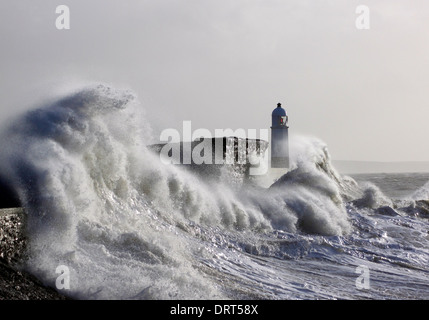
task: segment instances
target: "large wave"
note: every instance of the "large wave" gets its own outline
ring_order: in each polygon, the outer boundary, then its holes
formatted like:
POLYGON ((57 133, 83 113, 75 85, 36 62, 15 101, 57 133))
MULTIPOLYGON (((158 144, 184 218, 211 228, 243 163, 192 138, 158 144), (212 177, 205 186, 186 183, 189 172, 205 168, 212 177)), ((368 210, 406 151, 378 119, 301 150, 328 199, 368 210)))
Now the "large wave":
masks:
POLYGON ((3 134, 2 153, 0 161, 2 175, 10 181, 28 215, 27 219, 29 243, 26 267, 47 284, 53 286, 57 277, 56 268, 60 265, 66 265, 71 271, 70 295, 77 298, 154 298, 163 299, 186 298, 225 298, 225 293, 192 257, 207 254, 201 242, 213 242, 218 230, 237 233, 262 233, 277 230, 325 235, 343 235, 349 233, 352 227, 344 202, 355 188, 353 180, 340 176, 332 167, 326 145, 316 139, 300 139, 293 159, 293 169, 267 189, 251 184, 237 188, 224 181, 207 179, 176 166, 162 164, 158 155, 145 147, 152 138, 137 97, 131 91, 114 89, 106 85, 93 85, 73 92, 52 102, 28 112, 12 124, 3 134))

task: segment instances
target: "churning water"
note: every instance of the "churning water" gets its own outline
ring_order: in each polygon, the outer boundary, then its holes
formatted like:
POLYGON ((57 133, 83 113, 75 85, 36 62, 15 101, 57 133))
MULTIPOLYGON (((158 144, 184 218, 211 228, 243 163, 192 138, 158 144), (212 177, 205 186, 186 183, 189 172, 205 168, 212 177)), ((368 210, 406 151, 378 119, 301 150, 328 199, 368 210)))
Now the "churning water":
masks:
POLYGON ((429 294, 429 185, 420 181, 422 175, 396 175, 394 183, 391 176, 360 176, 355 179, 341 175, 332 167, 326 145, 317 139, 301 138, 291 142, 294 149, 291 170, 268 188, 261 187, 251 181, 236 184, 226 165, 219 179, 197 175, 178 166, 162 164, 158 155, 148 149, 147 145, 152 139, 138 101, 132 92, 114 89, 104 85, 86 87, 26 113, 3 132, 0 166, 2 173, 16 191, 28 214, 28 230, 29 242, 26 268, 46 284, 55 287, 57 266, 66 266, 70 271, 70 296, 82 299, 429 299, 429 294))

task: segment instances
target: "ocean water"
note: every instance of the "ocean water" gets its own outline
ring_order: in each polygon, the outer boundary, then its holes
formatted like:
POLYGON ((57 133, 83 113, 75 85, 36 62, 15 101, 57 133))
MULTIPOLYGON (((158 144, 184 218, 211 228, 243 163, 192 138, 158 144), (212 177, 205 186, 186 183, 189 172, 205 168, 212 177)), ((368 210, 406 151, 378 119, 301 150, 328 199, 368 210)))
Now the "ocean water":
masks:
POLYGON ((412 197, 417 190, 424 191, 424 187, 429 180, 429 172, 407 172, 405 173, 381 173, 361 174, 351 175, 357 182, 361 183, 370 182, 378 186, 381 191, 387 196, 393 199, 406 199, 412 197))
POLYGON ((0 172, 16 191, 28 214, 27 227, 29 242, 25 268, 49 286, 58 287, 59 270, 67 270, 69 288, 65 293, 79 299, 429 299, 429 176, 425 174, 391 174, 347 176, 340 175, 331 164, 327 145, 316 138, 297 137, 292 142, 291 170, 268 187, 262 187, 252 180, 237 179, 234 169, 225 165, 218 177, 198 175, 179 166, 162 164, 158 155, 146 147, 153 137, 144 115, 144 108, 131 91, 118 90, 105 85, 94 85, 73 91, 34 108, 13 121, 2 133, 0 163, 0 172))

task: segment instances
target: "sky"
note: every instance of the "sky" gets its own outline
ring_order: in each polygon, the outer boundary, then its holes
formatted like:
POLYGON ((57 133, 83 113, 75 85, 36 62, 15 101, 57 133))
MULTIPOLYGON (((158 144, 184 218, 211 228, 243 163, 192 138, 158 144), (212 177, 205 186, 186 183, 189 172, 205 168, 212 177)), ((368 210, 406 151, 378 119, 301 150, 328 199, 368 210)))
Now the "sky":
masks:
POLYGON ((9 118, 35 106, 48 97, 69 87, 82 85, 87 82, 99 82, 135 91, 156 135, 166 128, 177 128, 180 132, 184 121, 192 121, 192 129, 205 128, 214 133, 215 129, 268 129, 271 123, 271 112, 280 101, 289 115, 290 135, 307 135, 317 137, 326 143, 333 159, 342 160, 389 161, 429 161, 427 142, 429 135, 429 0, 325 0, 90 0, 57 1, 47 0, 2 0, 0 4, 0 125, 7 123, 9 118), (59 15, 55 10, 58 5, 67 5, 70 10, 70 30, 57 30, 55 22, 59 15), (360 15, 355 10, 361 4, 369 8, 370 28, 362 30, 357 28, 355 23, 360 15))

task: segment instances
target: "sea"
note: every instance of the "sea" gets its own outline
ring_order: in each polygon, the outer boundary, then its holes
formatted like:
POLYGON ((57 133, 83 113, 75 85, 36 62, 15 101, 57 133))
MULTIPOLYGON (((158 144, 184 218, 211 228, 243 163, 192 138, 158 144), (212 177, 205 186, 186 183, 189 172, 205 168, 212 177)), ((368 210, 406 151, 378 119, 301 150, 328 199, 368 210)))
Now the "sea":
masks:
POLYGON ((75 299, 94 300, 214 300, 221 299, 244 300, 425 300, 429 298, 429 173, 392 173, 343 175, 333 167, 327 144, 316 138, 298 137, 291 141, 291 169, 267 186, 261 186, 256 178, 246 176, 232 165, 224 165, 215 175, 161 162, 159 156, 146 146, 154 139, 152 128, 145 117, 145 107, 131 90, 117 89, 104 84, 83 86, 39 104, 11 121, 1 132, 0 173, 15 191, 27 213, 28 247, 23 267, 45 284, 75 299))

